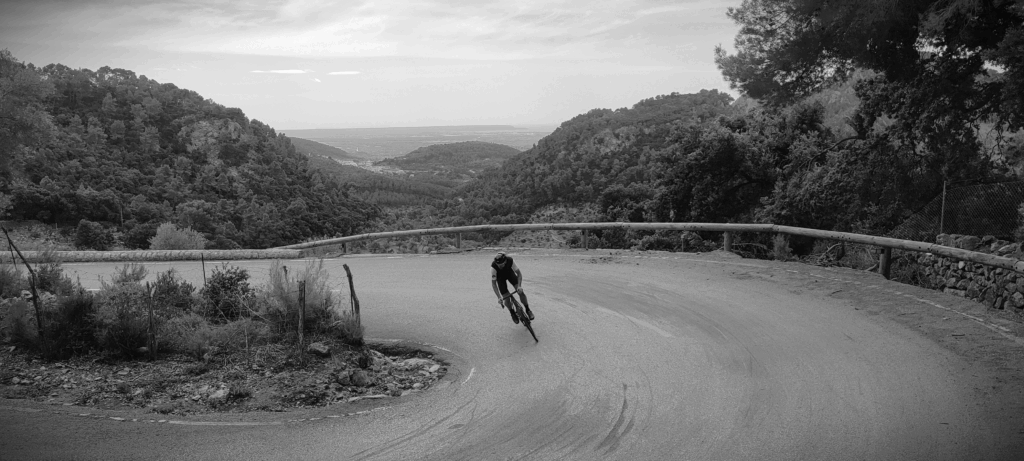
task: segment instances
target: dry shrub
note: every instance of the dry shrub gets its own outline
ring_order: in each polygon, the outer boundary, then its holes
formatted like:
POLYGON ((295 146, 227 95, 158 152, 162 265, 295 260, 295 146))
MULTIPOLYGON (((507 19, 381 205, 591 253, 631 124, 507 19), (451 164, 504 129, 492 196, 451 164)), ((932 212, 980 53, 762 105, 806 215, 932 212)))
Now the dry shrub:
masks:
POLYGON ((95 333, 97 342, 103 349, 127 356, 135 355, 138 349, 147 345, 149 327, 148 304, 148 293, 141 283, 147 272, 143 265, 128 264, 115 270, 111 284, 101 280, 102 287, 97 296, 97 304, 94 319, 96 328, 95 333))
POLYGON ((164 323, 158 331, 157 340, 159 347, 163 350, 188 354, 199 360, 208 352, 213 344, 213 329, 209 322, 203 317, 193 313, 189 313, 182 316, 173 318, 164 323))
POLYGON ((81 286, 64 273, 60 258, 58 258, 53 250, 44 250, 41 253, 35 269, 36 277, 36 287, 39 292, 47 292, 59 295, 71 295, 80 290, 81 286))
POLYGON ((300 282, 304 282, 305 325, 303 330, 307 332, 328 333, 337 326, 341 316, 336 300, 328 286, 329 276, 323 265, 323 260, 312 261, 295 274, 291 273, 278 261, 274 261, 271 265, 268 282, 262 294, 260 305, 261 314, 270 324, 275 335, 279 337, 289 337, 297 334, 298 322, 298 312, 300 305, 300 282))
POLYGON ((158 341, 162 349, 187 354, 199 360, 220 352, 232 352, 267 344, 271 335, 268 327, 265 323, 246 318, 222 324, 213 324, 200 315, 191 313, 168 320, 159 331, 158 341))
POLYGON ((779 233, 781 234, 775 234, 772 240, 773 247, 772 248, 772 259, 783 261, 788 261, 794 258, 792 251, 789 244, 789 239, 787 235, 779 233))
POLYGON ((355 315, 346 313, 341 315, 331 326, 329 331, 329 335, 349 345, 360 347, 364 345, 364 328, 360 321, 355 315))

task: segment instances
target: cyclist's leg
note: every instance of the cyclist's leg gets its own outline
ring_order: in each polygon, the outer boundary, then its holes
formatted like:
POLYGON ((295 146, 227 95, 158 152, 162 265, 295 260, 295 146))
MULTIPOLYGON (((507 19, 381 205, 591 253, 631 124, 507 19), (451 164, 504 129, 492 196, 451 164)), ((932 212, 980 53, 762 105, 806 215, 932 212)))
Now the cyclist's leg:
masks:
POLYGON ((497 285, 501 294, 503 298, 503 302, 504 306, 508 309, 511 315, 513 321, 517 324, 519 323, 519 319, 515 311, 509 292, 506 279, 499 277, 497 280, 497 285))
POLYGON ((521 286, 517 276, 513 275, 510 276, 509 281, 515 286, 519 286, 518 292, 520 300, 525 309, 526 313, 530 320, 534 320, 534 316, 531 310, 526 296, 524 291, 521 286))

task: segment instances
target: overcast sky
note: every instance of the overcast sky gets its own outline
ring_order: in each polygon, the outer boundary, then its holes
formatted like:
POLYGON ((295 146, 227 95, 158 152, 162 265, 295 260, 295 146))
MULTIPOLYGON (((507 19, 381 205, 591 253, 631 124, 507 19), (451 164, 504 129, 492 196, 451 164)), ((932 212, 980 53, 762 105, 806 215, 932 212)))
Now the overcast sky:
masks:
POLYGON ((241 108, 246 114, 281 130, 293 129, 478 124, 558 124, 590 109, 627 107, 645 98, 673 92, 688 93, 706 89, 729 90, 713 62, 713 46, 720 44, 731 50, 737 27, 724 15, 728 6, 738 6, 741 0, 506 0, 484 1, 400 0, 357 1, 295 0, 8 0, 0 4, 0 48, 8 48, 16 58, 39 66, 57 62, 76 68, 98 69, 103 66, 127 69, 156 80, 192 90, 223 105, 241 108))

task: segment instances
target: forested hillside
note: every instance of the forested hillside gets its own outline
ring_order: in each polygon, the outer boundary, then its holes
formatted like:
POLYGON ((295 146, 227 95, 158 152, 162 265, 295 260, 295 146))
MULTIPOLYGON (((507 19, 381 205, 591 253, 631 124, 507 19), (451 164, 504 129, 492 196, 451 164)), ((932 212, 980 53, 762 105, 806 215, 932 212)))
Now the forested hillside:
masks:
POLYGON ((499 144, 475 141, 462 142, 433 145, 419 148, 403 156, 377 162, 378 165, 385 165, 400 169, 412 174, 425 174, 454 180, 465 181, 476 177, 486 169, 499 167, 507 160, 521 151, 514 148, 499 144))
POLYGON ((454 181, 423 175, 410 178, 404 175, 398 176, 377 173, 355 166, 342 164, 328 157, 313 156, 309 158, 310 167, 333 177, 345 184, 351 195, 376 205, 394 207, 413 206, 431 204, 446 197, 453 189, 454 181))
POLYGON ((127 70, 104 67, 96 71, 53 64, 40 68, 21 63, 5 50, 0 53, 0 86, 4 92, 0 104, 0 215, 12 220, 37 220, 66 229, 89 228, 93 237, 82 243, 87 246, 147 248, 160 223, 170 222, 202 232, 214 248, 260 248, 292 243, 313 237, 349 234, 360 230, 381 213, 375 206, 350 196, 346 187, 331 176, 309 168, 306 156, 296 152, 290 140, 262 122, 248 119, 241 110, 222 106, 188 90, 156 82, 127 70))
MULTIPOLYGON (((941 191, 943 177, 973 178, 983 182, 1008 178, 982 151, 961 160, 958 171, 949 171, 932 157, 892 137, 885 124, 857 125, 848 85, 828 89, 806 100, 788 106, 734 105, 731 96, 711 90, 689 95, 674 94, 645 100, 628 109, 591 111, 566 122, 534 148, 510 160, 505 165, 460 188, 444 210, 452 223, 524 222, 546 205, 578 207, 594 203, 600 213, 598 220, 645 222, 766 222, 815 228, 884 234, 941 191)), ((601 244, 631 245, 623 236, 601 244)), ((636 232, 632 245, 643 236, 636 232)))

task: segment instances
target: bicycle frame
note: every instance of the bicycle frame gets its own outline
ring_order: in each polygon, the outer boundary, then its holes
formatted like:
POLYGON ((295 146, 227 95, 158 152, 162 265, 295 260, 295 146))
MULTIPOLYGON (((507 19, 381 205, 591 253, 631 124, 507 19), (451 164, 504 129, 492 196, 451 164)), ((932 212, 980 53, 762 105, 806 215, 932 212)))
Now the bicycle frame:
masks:
POLYGON ((529 318, 526 314, 522 305, 513 295, 517 293, 519 289, 516 289, 501 298, 502 300, 509 299, 515 308, 516 314, 525 328, 526 327, 535 340, 535 342, 539 342, 539 341, 531 325, 529 318))

